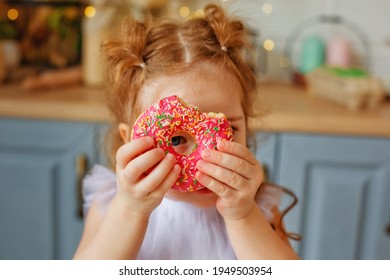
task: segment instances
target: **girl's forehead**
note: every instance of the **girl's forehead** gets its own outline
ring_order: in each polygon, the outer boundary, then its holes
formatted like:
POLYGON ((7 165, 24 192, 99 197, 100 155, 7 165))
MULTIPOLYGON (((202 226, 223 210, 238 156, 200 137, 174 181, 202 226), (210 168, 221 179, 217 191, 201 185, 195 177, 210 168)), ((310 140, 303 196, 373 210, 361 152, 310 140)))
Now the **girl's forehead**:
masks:
POLYGON ((177 95, 188 104, 196 105, 202 112, 221 112, 228 116, 231 115, 238 116, 243 114, 242 102, 243 90, 239 81, 235 75, 223 69, 207 67, 195 70, 176 75, 168 76, 159 76, 149 81, 141 88, 140 97, 141 110, 145 110, 150 105, 167 96, 173 95, 177 95))

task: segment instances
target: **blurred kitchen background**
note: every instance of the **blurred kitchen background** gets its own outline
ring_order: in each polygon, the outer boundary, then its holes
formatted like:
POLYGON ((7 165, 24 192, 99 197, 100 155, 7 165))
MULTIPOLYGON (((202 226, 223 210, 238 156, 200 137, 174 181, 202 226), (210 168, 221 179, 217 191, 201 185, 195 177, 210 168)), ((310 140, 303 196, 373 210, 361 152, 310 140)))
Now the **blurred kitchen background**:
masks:
MULTIPOLYGON (((377 76, 389 89, 390 77, 390 35, 385 27, 388 23, 389 2, 377 0, 374 5, 369 1, 337 0, 298 0, 294 1, 258 0, 220 0, 229 10, 245 19, 254 36, 254 41, 258 47, 258 63, 260 78, 264 80, 290 80, 291 71, 307 67, 301 71, 311 70, 308 63, 326 62, 326 51, 335 57, 333 62, 334 66, 357 66, 377 76), (304 48, 313 48, 313 57, 302 57, 304 48), (320 40, 315 48, 315 38, 320 40)), ((6 81, 15 77, 10 72, 17 65, 37 65, 61 68, 74 65, 82 61, 87 63, 87 68, 95 68, 99 40, 125 16, 130 16, 141 19, 147 14, 158 16, 171 16, 181 18, 189 18, 203 15, 202 7, 210 1, 162 0, 118 0, 64 1, 2 0, 0 14, 0 38, 2 42, 3 61, 8 67, 8 72, 2 64, 0 80, 6 81)), ((97 84, 96 77, 90 78, 87 73, 86 83, 97 84)))
MULTIPOLYGON (((105 64, 99 52, 100 41, 127 16, 142 19, 147 15, 175 17, 182 20, 203 16, 203 8, 208 2, 221 3, 232 13, 244 18, 253 36, 258 77, 260 82, 258 107, 262 117, 252 119, 251 125, 257 136, 257 157, 263 163, 268 181, 286 186, 298 196, 298 204, 285 218, 287 229, 302 236, 302 242, 291 241, 303 259, 390 259, 390 30, 390 0, 199 0, 112 0, 68 1, 0 0, 0 259, 71 259, 81 235, 83 223, 81 187, 83 178, 94 163, 107 164, 104 149, 104 136, 111 118, 104 106, 105 64)), ((286 199, 281 204, 286 207, 292 202, 286 199)))

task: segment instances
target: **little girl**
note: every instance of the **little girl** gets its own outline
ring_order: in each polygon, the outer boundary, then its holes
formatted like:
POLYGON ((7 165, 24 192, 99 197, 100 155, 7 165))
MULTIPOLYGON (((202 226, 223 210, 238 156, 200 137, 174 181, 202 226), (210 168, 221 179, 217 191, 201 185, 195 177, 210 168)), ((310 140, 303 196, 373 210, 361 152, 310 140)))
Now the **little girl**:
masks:
MULTIPOLYGON (((123 25, 120 36, 103 44, 108 59, 110 80, 112 89, 108 97, 108 104, 115 118, 111 141, 116 173, 101 166, 95 166, 89 176, 85 179, 84 192, 87 214, 84 232, 74 259, 294 259, 299 258, 288 243, 278 209, 279 198, 282 193, 279 188, 262 185, 262 168, 247 146, 248 119, 254 112, 253 104, 256 93, 256 78, 249 60, 249 42, 243 23, 239 20, 228 17, 218 5, 207 5, 204 16, 179 23, 166 20, 142 23, 130 21, 123 25), (202 152, 202 159, 197 162, 196 179, 206 188, 198 191, 185 193, 171 189, 181 171, 173 155, 153 146, 153 138, 145 137, 130 141, 132 125, 139 114, 156 101, 170 95, 177 95, 187 103, 195 105, 203 112, 223 112, 229 120, 234 132, 234 142, 222 140, 218 143, 217 150, 207 149, 202 152), (149 174, 144 173, 154 167, 149 174)), ((185 145, 188 140, 183 136, 175 140, 175 145, 185 145)))

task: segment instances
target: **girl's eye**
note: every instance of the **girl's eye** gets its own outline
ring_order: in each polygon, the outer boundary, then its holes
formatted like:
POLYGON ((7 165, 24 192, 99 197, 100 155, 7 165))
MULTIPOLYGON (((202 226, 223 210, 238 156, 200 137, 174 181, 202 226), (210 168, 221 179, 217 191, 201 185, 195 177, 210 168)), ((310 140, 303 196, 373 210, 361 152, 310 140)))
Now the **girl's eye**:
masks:
POLYGON ((195 138, 190 134, 186 132, 179 132, 174 135, 172 135, 171 140, 170 138, 171 144, 175 152, 182 155, 190 155, 196 148, 197 147, 195 138))
POLYGON ((235 131, 239 130, 235 127, 233 126, 232 126, 232 130, 235 131))
POLYGON ((184 144, 186 142, 184 137, 180 136, 175 136, 171 138, 172 147, 173 146, 177 146, 181 144, 184 144))

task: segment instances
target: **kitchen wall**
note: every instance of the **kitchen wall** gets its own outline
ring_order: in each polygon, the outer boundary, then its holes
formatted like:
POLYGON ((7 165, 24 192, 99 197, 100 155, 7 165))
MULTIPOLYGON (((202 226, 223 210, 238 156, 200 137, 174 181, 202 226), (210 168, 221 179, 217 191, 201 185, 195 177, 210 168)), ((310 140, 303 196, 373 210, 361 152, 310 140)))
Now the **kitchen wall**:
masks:
POLYGON ((369 61, 368 70, 379 76, 390 79, 390 27, 390 1, 385 0, 273 0, 237 0, 221 2, 229 2, 230 10, 239 15, 248 19, 248 23, 259 33, 258 43, 262 44, 266 39, 274 41, 274 50, 266 52, 263 68, 267 70, 262 73, 263 78, 273 79, 288 78, 288 71, 280 66, 286 63, 282 58, 287 49, 291 49, 290 65, 296 65, 299 54, 301 40, 306 35, 314 33, 325 33, 339 32, 351 41, 357 59, 361 60, 362 65, 369 61), (316 23, 310 24, 300 29, 299 36, 295 36, 292 44, 286 44, 286 40, 294 29, 305 20, 324 14, 329 15, 339 15, 357 28, 354 30, 342 25, 333 25, 316 23), (365 45, 357 34, 359 32, 367 35, 369 46, 365 45), (263 6, 268 11, 272 5, 272 13, 263 13, 263 6), (370 51, 365 50, 368 46, 370 51))

